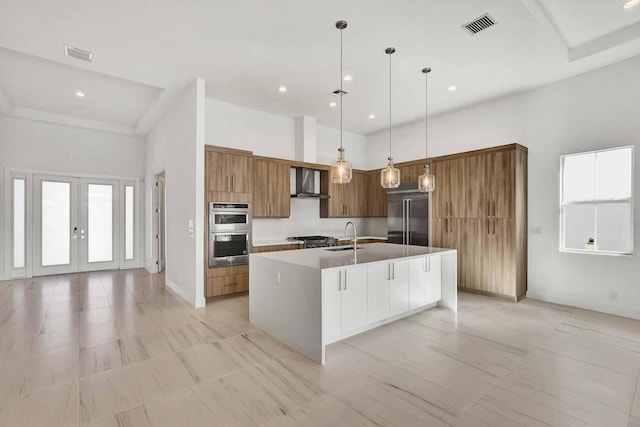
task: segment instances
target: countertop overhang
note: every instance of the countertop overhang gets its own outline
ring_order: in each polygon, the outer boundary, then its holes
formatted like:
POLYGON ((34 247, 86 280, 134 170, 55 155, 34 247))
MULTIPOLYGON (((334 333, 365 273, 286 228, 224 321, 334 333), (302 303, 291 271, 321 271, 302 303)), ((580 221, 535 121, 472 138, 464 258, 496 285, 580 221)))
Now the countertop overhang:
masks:
POLYGON ((340 251, 331 251, 332 248, 317 248, 311 249, 270 252, 251 254, 250 257, 261 257, 301 266, 322 270, 336 268, 340 268, 365 264, 389 261, 389 260, 417 258, 427 255, 457 252, 453 249, 396 244, 388 243, 371 243, 359 245, 355 255, 353 249, 340 251))

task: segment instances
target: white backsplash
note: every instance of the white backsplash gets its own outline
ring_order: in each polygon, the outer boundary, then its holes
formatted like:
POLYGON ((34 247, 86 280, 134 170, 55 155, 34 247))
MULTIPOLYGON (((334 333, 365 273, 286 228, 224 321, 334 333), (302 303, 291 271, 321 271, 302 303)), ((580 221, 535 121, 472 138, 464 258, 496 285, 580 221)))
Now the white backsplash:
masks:
POLYGON ((319 218, 319 199, 301 199, 291 198, 290 218, 258 218, 253 220, 253 241, 281 239, 292 236, 315 235, 323 235, 337 237, 344 235, 345 224, 349 221, 353 221, 356 225, 360 236, 369 235, 386 236, 386 218, 319 218))

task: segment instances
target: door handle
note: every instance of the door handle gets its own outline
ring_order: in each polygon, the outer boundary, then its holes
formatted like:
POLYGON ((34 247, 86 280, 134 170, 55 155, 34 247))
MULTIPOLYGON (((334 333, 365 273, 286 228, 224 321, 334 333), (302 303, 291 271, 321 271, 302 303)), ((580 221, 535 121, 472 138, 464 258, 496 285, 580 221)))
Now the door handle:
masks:
POLYGON ((343 271, 344 275, 344 283, 343 290, 347 290, 347 275, 346 270, 343 271))
POLYGON ((391 280, 391 263, 389 263, 388 266, 388 270, 387 279, 388 281, 391 280))
POLYGON ((72 234, 71 239, 76 240, 78 239, 78 231, 77 227, 74 227, 73 232, 73 236, 72 234))
POLYGON ((232 175, 231 178, 231 190, 234 191, 234 175, 232 175))
POLYGON ((341 291, 342 283, 342 271, 339 271, 339 280, 337 290, 340 291, 341 291))
POLYGON ((497 234, 495 233, 496 227, 496 222, 494 218, 493 223, 493 235, 497 234))
POLYGON ((496 204, 494 200, 493 203, 493 217, 496 217, 496 204))

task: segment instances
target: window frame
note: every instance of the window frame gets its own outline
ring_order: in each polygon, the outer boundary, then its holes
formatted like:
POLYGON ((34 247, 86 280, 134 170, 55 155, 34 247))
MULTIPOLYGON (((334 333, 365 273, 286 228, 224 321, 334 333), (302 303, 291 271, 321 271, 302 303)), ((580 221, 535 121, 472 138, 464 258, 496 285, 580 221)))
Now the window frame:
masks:
MULTIPOLYGON (((635 232, 634 228, 635 210, 634 202, 635 186, 635 145, 624 146, 560 155, 560 164, 559 215, 560 224, 559 229, 559 251, 566 253, 631 257, 635 256, 635 232), (623 199, 607 199, 576 201, 564 202, 564 164, 566 158, 575 156, 593 154, 611 151, 621 150, 624 149, 631 149, 631 197, 623 199), (565 206, 586 205, 593 205, 595 210, 600 205, 607 205, 610 204, 626 204, 630 205, 631 219, 630 223, 631 243, 630 252, 607 251, 595 249, 593 250, 569 248, 565 248, 565 229, 564 225, 565 213, 565 206)), ((594 225, 594 239, 597 235, 597 218, 594 225)), ((596 170, 596 186, 597 184, 597 168, 596 170)))

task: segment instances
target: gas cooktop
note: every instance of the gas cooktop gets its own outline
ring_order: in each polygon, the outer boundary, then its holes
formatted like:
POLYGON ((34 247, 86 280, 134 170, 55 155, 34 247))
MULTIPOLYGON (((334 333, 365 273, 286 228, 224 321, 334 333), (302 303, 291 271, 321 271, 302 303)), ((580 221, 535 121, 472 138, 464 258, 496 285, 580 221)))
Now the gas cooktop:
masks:
POLYGON ((293 241, 303 241, 303 248, 313 248, 324 247, 337 246, 338 242, 337 238, 326 236, 319 236, 306 236, 290 237, 286 240, 293 241))

